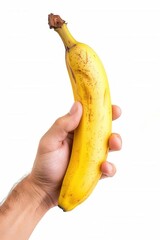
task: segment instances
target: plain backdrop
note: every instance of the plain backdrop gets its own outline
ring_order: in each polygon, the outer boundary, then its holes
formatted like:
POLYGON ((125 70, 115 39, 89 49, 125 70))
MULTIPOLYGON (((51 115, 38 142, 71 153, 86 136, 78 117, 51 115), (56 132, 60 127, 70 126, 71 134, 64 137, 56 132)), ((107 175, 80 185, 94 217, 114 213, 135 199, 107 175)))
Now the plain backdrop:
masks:
POLYGON ((125 240, 160 239, 160 233, 159 229, 160 219, 160 152, 159 148, 160 126, 160 8, 159 0, 120 0, 77 1, 69 0, 49 0, 41 1, 7 0, 0 2, 0 202, 4 199, 14 184, 22 177, 30 172, 35 156, 40 137, 44 134, 57 118, 68 112, 73 102, 72 92, 69 78, 66 70, 64 56, 64 47, 57 33, 49 29, 48 22, 48 14, 52 12, 59 15, 67 22, 71 32, 77 40, 89 44, 98 54, 104 63, 110 84, 112 103, 121 106, 123 114, 120 119, 113 122, 113 131, 121 134, 123 141, 123 149, 119 152, 111 152, 107 159, 117 166, 117 174, 112 178, 100 181, 93 193, 87 200, 73 211, 65 213, 58 207, 50 210, 39 223, 31 236, 30 240, 49 240, 53 239, 82 240, 94 239, 103 240, 114 240, 121 239, 125 240))

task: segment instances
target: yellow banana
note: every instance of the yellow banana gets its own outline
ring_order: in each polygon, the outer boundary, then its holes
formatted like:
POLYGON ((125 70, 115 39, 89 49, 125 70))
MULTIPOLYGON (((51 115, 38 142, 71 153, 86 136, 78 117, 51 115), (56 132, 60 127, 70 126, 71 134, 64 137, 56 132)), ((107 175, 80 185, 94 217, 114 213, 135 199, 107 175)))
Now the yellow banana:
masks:
POLYGON ((112 110, 110 92, 107 76, 103 65, 100 59, 94 50, 86 44, 76 41, 69 31, 66 22, 57 15, 50 14, 48 19, 50 28, 53 28, 60 36, 64 44, 66 51, 66 64, 71 82, 75 101, 81 102, 83 109, 83 114, 78 128, 75 130, 70 161, 62 185, 60 194, 57 205, 65 211, 69 211, 73 209, 85 200, 92 192, 101 176, 100 165, 106 160, 109 148, 108 145, 108 140, 111 134, 112 118, 112 110))

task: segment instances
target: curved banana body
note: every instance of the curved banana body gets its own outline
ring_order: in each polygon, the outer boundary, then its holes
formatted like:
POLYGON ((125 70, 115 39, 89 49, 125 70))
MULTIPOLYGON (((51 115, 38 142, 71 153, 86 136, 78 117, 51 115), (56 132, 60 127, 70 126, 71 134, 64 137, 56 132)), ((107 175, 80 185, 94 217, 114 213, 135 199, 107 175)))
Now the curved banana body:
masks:
POLYGON ((78 128, 75 130, 70 161, 63 181, 59 198, 58 204, 65 212, 73 209, 85 200, 91 193, 95 187, 101 176, 100 165, 106 160, 108 152, 108 140, 111 134, 112 116, 112 110, 109 86, 107 76, 103 65, 100 59, 92 48, 85 44, 77 42, 69 33, 65 23, 63 22, 61 28, 54 28, 60 35, 66 48, 66 64, 70 78, 75 101, 81 102, 83 109, 83 114, 78 128), (68 40, 69 42, 70 46, 67 46, 68 40))

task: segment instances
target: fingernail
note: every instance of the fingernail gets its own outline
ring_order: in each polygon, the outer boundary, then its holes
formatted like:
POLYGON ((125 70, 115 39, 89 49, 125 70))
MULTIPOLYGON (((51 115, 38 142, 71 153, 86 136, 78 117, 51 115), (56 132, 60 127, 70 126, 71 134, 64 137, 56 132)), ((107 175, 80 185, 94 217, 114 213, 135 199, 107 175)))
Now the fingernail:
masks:
POLYGON ((108 163, 107 167, 107 171, 106 175, 109 176, 113 175, 112 174, 113 168, 112 164, 108 163))
POLYGON ((74 103, 71 108, 69 112, 70 114, 71 115, 72 115, 77 111, 77 107, 76 103, 74 103))
POLYGON ((108 162, 107 168, 107 172, 106 170, 105 175, 108 177, 113 177, 116 172, 116 169, 114 165, 108 162))

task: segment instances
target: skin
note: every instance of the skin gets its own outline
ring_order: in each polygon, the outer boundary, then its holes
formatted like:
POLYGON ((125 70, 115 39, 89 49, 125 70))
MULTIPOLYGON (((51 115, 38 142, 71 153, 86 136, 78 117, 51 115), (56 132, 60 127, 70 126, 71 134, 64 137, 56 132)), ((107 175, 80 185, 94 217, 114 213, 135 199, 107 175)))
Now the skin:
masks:
MULTIPOLYGON (((79 102, 75 102, 72 107, 69 113, 57 119, 48 131, 44 134, 40 140, 35 160, 30 174, 19 182, 12 190, 4 202, 0 207, 0 240, 24 240, 28 239, 38 223, 48 210, 56 206, 57 206, 58 198, 63 178, 68 165, 70 154, 72 147, 73 133, 80 121, 82 114, 82 107, 79 102)), ((116 133, 112 133, 109 140, 109 145, 110 151, 116 151, 121 149, 122 143, 120 135, 116 133)), ((101 164, 102 178, 112 177, 116 172, 115 166, 107 161, 101 164)), ((113 104, 112 109, 113 121, 121 116, 121 111, 119 107, 113 104)))

